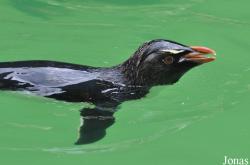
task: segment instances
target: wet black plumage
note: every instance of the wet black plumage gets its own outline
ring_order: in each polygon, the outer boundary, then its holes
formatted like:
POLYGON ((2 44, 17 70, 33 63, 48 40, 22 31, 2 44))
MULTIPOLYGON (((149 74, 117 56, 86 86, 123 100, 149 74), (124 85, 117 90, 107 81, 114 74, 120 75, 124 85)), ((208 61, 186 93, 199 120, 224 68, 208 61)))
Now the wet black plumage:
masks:
POLYGON ((0 90, 11 90, 28 91, 37 95, 55 99, 73 102, 89 102, 94 104, 96 108, 83 108, 81 115, 84 120, 84 124, 80 130, 80 136, 76 144, 83 144, 93 142, 102 138, 105 134, 105 129, 114 123, 113 113, 117 110, 117 108, 123 101, 140 98, 146 95, 151 87, 157 85, 172 84, 178 81, 184 73, 194 67, 206 62, 214 60, 212 57, 205 57, 204 55, 210 53, 214 53, 211 49, 200 47, 196 47, 192 48, 172 41, 157 39, 145 43, 126 61, 116 66, 104 68, 100 67, 93 67, 67 63, 50 61, 30 61, 0 62, 0 90))

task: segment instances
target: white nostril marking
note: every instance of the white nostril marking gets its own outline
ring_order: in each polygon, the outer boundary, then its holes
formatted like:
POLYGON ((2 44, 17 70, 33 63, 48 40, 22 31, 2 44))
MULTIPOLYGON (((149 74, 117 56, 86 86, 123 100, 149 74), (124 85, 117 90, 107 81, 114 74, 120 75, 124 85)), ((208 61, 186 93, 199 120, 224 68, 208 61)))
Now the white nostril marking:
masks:
POLYGON ((184 58, 179 58, 181 59, 177 62, 179 63, 184 61, 186 59, 184 58))

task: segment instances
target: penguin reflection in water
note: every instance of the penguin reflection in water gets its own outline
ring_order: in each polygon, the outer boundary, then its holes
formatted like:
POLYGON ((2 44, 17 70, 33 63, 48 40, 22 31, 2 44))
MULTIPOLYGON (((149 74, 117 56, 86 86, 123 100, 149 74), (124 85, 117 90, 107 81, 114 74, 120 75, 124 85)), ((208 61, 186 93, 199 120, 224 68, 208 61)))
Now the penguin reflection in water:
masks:
POLYGON ((115 122, 114 114, 122 102, 133 99, 138 99, 146 95, 151 87, 159 85, 168 85, 176 83, 187 71, 196 66, 215 60, 215 51, 206 47, 196 46, 188 46, 172 41, 160 39, 158 39, 143 43, 134 54, 126 61, 118 65, 111 67, 94 67, 67 63, 51 61, 27 61, 5 62, 0 62, 0 90, 10 90, 27 91, 42 96, 70 102, 89 102, 96 106, 92 108, 83 108, 80 114, 83 121, 80 130, 80 136, 75 144, 85 144, 94 142, 104 137, 106 133, 106 129, 115 122))

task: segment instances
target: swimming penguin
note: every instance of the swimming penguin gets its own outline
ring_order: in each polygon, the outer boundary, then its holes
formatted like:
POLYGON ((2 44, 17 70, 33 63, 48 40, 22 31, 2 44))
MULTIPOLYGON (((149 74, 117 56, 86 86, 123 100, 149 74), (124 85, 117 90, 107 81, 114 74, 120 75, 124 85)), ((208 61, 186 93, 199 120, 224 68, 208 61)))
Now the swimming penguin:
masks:
POLYGON ((5 62, 0 62, 0 90, 6 90, 27 91, 34 94, 50 98, 71 102, 88 102, 94 104, 95 108, 83 108, 81 115, 84 122, 80 129, 80 137, 75 144, 84 144, 94 142, 105 136, 106 132, 105 130, 115 122, 113 115, 122 102, 133 99, 138 99, 146 95, 151 87, 159 85, 168 85, 176 83, 186 72, 195 67, 205 63, 210 62, 215 60, 215 51, 207 47, 195 46, 187 46, 173 41, 161 39, 155 39, 141 45, 129 59, 118 65, 110 67, 96 67, 52 61, 27 61, 5 62))

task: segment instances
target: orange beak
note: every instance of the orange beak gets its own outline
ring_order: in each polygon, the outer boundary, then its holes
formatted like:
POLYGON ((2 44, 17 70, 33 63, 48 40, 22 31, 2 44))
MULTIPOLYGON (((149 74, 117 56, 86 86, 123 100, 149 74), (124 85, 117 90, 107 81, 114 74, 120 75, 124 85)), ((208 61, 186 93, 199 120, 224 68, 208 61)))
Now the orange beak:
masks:
POLYGON ((210 62, 215 60, 216 59, 215 55, 216 57, 216 52, 213 50, 209 48, 201 46, 192 46, 190 47, 193 51, 194 49, 194 52, 192 52, 184 56, 185 60, 187 61, 191 61, 201 64, 210 62), (209 55, 211 56, 208 56, 209 55))

